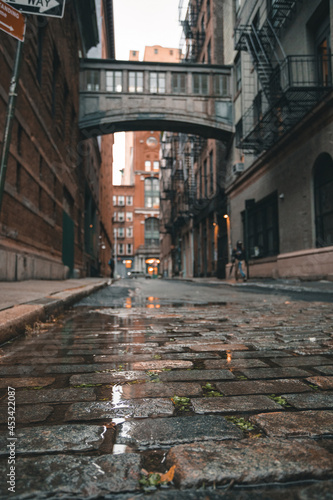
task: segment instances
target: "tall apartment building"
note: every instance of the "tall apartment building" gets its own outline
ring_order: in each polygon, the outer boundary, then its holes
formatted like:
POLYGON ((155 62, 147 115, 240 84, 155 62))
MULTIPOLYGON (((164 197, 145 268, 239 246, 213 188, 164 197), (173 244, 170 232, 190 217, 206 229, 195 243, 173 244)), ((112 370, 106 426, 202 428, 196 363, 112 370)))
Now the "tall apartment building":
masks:
MULTIPOLYGON (((226 145, 219 141, 181 134, 163 134, 163 156, 162 183, 163 188, 162 203, 161 268, 163 275, 202 276, 225 276, 225 267, 228 260, 227 227, 225 216, 227 209, 225 190, 225 163, 226 145)), ((180 0, 179 7, 181 23, 183 27, 184 61, 208 64, 226 64, 224 41, 223 19, 231 8, 225 0, 180 0)), ((200 93, 205 94, 209 91, 203 79, 198 78, 193 89, 193 95, 200 93)))
POLYGON ((234 108, 236 132, 235 141, 228 158, 227 187, 231 219, 231 236, 234 244, 239 238, 245 242, 249 260, 251 277, 299 277, 309 279, 333 277, 333 109, 332 54, 333 0, 314 0, 310 2, 270 0, 239 0, 234 3, 234 48, 229 52, 235 67, 234 108))
MULTIPOLYGON (((92 139, 85 141, 78 130, 79 102, 79 57, 87 54, 88 50, 98 42, 95 3, 91 0, 67 2, 63 19, 58 19, 32 15, 28 16, 14 122, 11 140, 3 202, 0 217, 0 280, 18 280, 35 278, 60 279, 69 276, 81 276, 98 273, 98 190, 100 157, 97 141, 92 139)), ((4 130, 8 93, 17 42, 4 32, 0 32, 0 56, 1 64, 0 87, 0 131, 4 130)))

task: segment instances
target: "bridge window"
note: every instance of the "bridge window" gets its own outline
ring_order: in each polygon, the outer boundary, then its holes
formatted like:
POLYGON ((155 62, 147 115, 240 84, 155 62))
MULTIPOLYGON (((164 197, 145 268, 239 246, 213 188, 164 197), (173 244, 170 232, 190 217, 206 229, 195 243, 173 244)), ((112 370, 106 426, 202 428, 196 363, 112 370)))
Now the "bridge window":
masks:
POLYGON ((227 75, 214 75, 214 86, 215 94, 217 95, 226 96, 229 94, 228 90, 228 79, 227 75))
POLYGON ((157 218, 151 217, 153 218, 148 218, 145 222, 145 246, 158 246, 159 244, 159 221, 157 218))
POLYGON ((186 91, 186 74, 182 73, 172 73, 172 92, 175 93, 185 93, 186 91))
POLYGON ((97 70, 88 70, 86 73, 86 87, 88 91, 98 91, 100 88, 100 72, 97 70))
POLYGON ((208 93, 208 75, 206 74, 197 73, 193 74, 193 93, 196 94, 200 94, 207 95, 208 93))
POLYGON ((159 208, 159 196, 160 192, 159 187, 159 180, 160 179, 151 177, 152 178, 146 178, 145 181, 145 207, 148 208, 159 208))
POLYGON ((165 73, 155 72, 150 72, 150 92, 153 93, 165 93, 165 73))
POLYGON ((106 71, 106 90, 110 92, 122 92, 122 72, 120 71, 106 71))
POLYGON ((129 92, 143 92, 143 72, 138 72, 130 71, 129 74, 129 89, 128 87, 129 92))

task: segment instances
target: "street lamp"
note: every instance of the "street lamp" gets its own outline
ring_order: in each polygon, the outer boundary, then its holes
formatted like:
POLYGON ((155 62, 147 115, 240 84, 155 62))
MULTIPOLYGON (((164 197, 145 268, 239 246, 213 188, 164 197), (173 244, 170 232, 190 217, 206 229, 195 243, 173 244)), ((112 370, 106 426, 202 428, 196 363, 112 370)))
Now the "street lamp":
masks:
POLYGON ((229 215, 225 214, 223 217, 226 219, 227 229, 228 248, 229 249, 228 256, 228 263, 230 262, 230 258, 232 254, 231 238, 230 229, 230 220, 229 215))

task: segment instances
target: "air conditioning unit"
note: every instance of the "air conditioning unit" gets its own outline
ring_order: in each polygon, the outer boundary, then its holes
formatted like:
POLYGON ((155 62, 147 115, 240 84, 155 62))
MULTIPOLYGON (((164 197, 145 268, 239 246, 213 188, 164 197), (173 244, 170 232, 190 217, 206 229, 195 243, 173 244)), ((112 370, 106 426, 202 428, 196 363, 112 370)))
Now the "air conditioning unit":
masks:
POLYGON ((241 162, 233 164, 232 169, 233 176, 234 175, 238 175, 244 171, 244 163, 241 162))

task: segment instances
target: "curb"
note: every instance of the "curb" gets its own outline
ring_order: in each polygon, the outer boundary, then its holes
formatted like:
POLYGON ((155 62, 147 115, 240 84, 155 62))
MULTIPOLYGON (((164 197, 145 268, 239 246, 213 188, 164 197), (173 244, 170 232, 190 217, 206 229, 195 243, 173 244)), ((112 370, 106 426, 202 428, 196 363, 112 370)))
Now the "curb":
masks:
POLYGON ((45 321, 47 317, 53 314, 59 314, 83 298, 107 286, 107 281, 92 285, 84 285, 75 289, 67 290, 55 293, 43 299, 38 299, 34 301, 19 305, 0 311, 0 345, 24 333, 26 326, 34 324, 37 321, 45 321))

